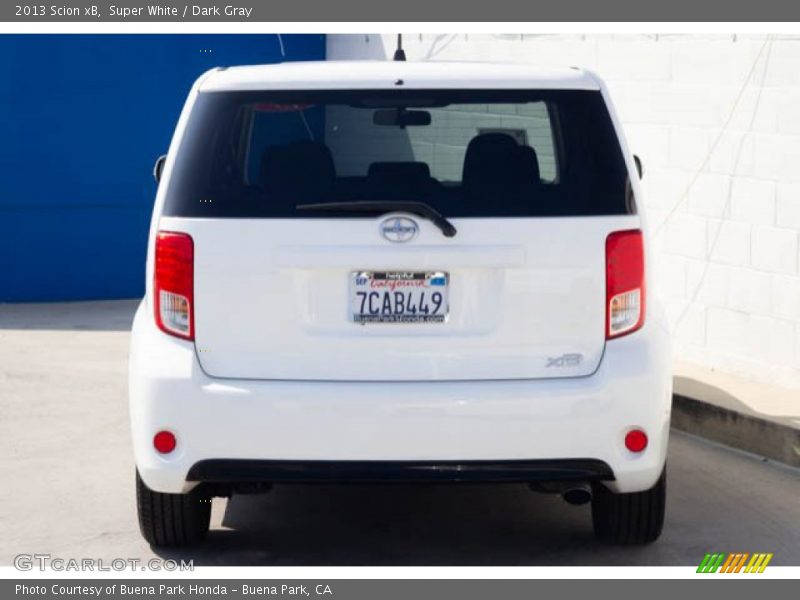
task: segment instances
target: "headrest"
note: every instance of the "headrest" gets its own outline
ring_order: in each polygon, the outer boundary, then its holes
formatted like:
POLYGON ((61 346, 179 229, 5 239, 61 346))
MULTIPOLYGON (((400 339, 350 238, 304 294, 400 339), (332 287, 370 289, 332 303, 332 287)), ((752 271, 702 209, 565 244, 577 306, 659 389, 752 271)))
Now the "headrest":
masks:
POLYGON ((514 168, 514 164, 519 160, 518 150, 519 146, 511 136, 503 133, 485 133, 474 137, 469 143, 466 150, 463 167, 462 184, 466 187, 478 184, 486 177, 496 179, 514 168))
POLYGON ((535 150, 529 146, 521 146, 509 135, 501 133, 486 133, 477 136, 471 140, 467 148, 464 161, 462 186, 467 196, 484 198, 498 195, 521 199, 530 199, 540 183, 540 177, 538 160, 535 150))
POLYGON ((530 181, 535 184, 539 184, 541 180, 539 161, 535 149, 530 146, 518 146, 518 158, 522 175, 525 180, 530 181))

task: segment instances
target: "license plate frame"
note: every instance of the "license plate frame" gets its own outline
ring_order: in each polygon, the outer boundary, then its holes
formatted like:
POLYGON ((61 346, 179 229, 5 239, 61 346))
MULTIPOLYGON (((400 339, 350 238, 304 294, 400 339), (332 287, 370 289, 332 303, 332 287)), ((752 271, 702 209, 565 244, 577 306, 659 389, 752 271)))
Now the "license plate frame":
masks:
POLYGON ((439 324, 447 322, 450 310, 449 301, 450 277, 448 272, 440 270, 361 270, 350 272, 350 317, 353 322, 360 325, 375 324, 439 324))

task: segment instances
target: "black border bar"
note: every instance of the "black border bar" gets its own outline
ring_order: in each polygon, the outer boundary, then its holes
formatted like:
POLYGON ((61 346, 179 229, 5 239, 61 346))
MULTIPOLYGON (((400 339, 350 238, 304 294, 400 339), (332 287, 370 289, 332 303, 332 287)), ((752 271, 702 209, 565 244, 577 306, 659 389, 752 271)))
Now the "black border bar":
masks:
POLYGON ((372 0, 302 0, 298 2, 282 2, 275 0, 188 1, 180 0, 116 0, 112 3, 101 3, 96 0, 65 0, 55 3, 39 3, 16 0, 10 3, 0 3, 0 21, 27 22, 225 22, 436 22, 451 26, 458 22, 685 22, 783 22, 800 20, 800 3, 783 0, 761 0, 757 2, 738 0, 672 0, 668 3, 643 0, 563 0, 556 2, 541 0, 495 0, 491 2, 465 2, 461 0, 404 0, 396 2, 376 2, 372 0), (17 6, 30 8, 20 11, 17 6), (156 6, 168 9, 155 10, 156 6))

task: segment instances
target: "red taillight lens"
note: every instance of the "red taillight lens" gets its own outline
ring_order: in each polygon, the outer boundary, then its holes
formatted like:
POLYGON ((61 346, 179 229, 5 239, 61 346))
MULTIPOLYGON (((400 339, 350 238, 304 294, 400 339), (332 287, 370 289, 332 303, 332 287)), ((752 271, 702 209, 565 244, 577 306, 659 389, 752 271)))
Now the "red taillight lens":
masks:
POLYGON ((193 291, 193 242, 190 236, 184 233, 160 232, 156 236, 154 290, 156 322, 160 329, 169 334, 190 340, 194 340, 193 291))
POLYGON ((630 333, 642 327, 644 320, 646 299, 644 253, 642 233, 638 230, 613 232, 607 238, 606 247, 606 340, 630 333))

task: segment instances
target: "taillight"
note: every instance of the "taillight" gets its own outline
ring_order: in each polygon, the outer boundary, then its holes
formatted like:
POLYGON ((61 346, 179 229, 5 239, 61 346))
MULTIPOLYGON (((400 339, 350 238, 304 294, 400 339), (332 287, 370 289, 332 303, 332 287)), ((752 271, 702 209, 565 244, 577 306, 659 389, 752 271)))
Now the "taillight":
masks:
POLYGON ((193 289, 193 242, 191 237, 185 233, 165 232, 158 232, 155 247, 155 271, 154 284, 155 316, 157 325, 166 333, 190 340, 194 340, 193 289))
POLYGON ((638 230, 611 232, 606 241, 606 339, 614 338, 634 331, 642 327, 644 320, 646 299, 644 253, 642 233, 638 230))

